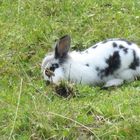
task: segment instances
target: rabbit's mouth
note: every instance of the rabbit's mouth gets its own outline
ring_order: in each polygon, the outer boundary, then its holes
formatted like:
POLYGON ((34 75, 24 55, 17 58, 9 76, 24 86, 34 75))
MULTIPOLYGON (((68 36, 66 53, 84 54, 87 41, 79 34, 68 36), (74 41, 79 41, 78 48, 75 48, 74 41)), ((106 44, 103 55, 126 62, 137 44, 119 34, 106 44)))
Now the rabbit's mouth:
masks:
POLYGON ((55 76, 54 72, 47 68, 45 71, 45 73, 49 78, 53 76, 55 76))

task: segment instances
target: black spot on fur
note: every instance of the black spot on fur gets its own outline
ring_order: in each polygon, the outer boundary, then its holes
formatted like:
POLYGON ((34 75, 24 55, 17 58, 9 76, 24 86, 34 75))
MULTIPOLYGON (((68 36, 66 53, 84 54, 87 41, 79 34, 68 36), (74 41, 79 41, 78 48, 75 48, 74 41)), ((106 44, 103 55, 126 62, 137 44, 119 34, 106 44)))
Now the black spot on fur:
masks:
POLYGON ((123 45, 119 45, 119 48, 122 49, 123 49, 124 53, 127 54, 128 52, 128 48, 124 47, 123 45))
POLYGON ((112 44, 115 49, 117 47, 117 43, 113 42, 113 44, 112 44))
POLYGON ((125 47, 123 45, 119 45, 119 48, 122 49, 125 47))
POLYGON ((51 68, 50 66, 50 70, 54 72, 56 68, 59 68, 59 66, 56 62, 55 64, 52 64, 51 68))
POLYGON ((107 59, 106 60, 107 65, 108 63, 108 67, 104 70, 106 71, 106 75, 113 74, 113 72, 119 68, 120 68, 121 61, 120 60, 120 56, 118 51, 115 51, 112 56, 111 56, 107 59))
POLYGON ((87 67, 89 67, 89 64, 86 64, 87 67))
POLYGON ((123 50, 126 55, 128 52, 128 48, 124 48, 123 50))
POLYGON ((133 43, 125 39, 118 39, 125 42, 129 45, 133 45, 131 44, 133 43))
POLYGON ((98 67, 95 68, 97 72, 98 71, 101 69, 98 67))
POLYGON ((98 45, 96 45, 92 47, 93 49, 97 48, 98 45))
POLYGON ((139 67, 139 61, 140 63, 138 56, 137 58, 136 53, 134 49, 133 51, 133 61, 130 65, 130 68, 134 70, 135 70, 138 65, 139 67))
POLYGON ((108 75, 115 73, 113 72, 120 68, 121 63, 120 58, 119 52, 117 51, 116 51, 113 53, 114 54, 108 57, 110 58, 106 59, 106 62, 108 65, 106 68, 99 71, 99 75, 101 78, 101 79, 105 76, 110 76, 108 75))

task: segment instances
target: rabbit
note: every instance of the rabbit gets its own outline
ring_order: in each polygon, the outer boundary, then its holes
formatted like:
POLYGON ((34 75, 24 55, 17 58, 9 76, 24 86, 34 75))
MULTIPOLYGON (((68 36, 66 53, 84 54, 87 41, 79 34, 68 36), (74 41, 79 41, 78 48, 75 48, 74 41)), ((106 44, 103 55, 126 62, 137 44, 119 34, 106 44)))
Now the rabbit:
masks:
POLYGON ((61 37, 56 44, 55 47, 54 53, 53 53, 46 55, 42 62, 42 63, 41 67, 44 78, 47 82, 51 82, 55 84, 59 84, 60 81, 65 80, 75 83, 91 85, 96 86, 101 85, 105 88, 107 88, 113 86, 118 86, 122 85, 125 81, 133 81, 138 77, 140 76, 140 48, 136 44, 123 39, 117 38, 109 39, 98 43, 83 51, 75 51, 69 52, 71 43, 71 39, 69 35, 64 35, 66 36, 61 37))

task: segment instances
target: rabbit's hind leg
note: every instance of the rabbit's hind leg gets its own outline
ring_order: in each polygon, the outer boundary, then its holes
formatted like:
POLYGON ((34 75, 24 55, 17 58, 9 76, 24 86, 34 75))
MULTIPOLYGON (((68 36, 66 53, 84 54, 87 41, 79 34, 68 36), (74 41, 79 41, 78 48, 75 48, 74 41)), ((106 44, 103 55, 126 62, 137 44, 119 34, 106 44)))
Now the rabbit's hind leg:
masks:
POLYGON ((108 81, 107 81, 103 87, 102 88, 102 89, 106 89, 110 87, 116 87, 121 85, 125 82, 124 81, 123 79, 112 79, 108 81))

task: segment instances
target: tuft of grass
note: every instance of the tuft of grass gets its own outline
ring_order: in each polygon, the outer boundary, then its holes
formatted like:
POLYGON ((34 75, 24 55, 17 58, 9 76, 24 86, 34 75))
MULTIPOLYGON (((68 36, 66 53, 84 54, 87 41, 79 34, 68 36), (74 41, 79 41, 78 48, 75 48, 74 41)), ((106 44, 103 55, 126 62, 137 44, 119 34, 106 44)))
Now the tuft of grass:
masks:
POLYGON ((61 96, 59 97, 69 98, 74 97, 78 95, 78 90, 76 90, 76 85, 73 84, 66 81, 61 81, 59 85, 55 85, 51 87, 55 89, 55 93, 58 93, 55 95, 61 96))
POLYGON ((72 49, 82 50, 97 42, 107 38, 124 38, 140 44, 140 8, 140 4, 139 0, 123 0, 125 1, 117 0, 103 0, 99 1, 95 0, 56 0, 52 1, 48 0, 34 0, 30 1, 26 0, 22 1, 5 0, 0 2, 0 85, 0 139, 6 140, 25 140, 30 139, 34 140, 59 139, 101 139, 136 140, 140 139, 139 132, 140 134, 140 101, 140 87, 139 89, 140 81, 138 80, 132 83, 128 83, 120 87, 107 90, 102 90, 98 87, 93 87, 78 85, 72 86, 64 83, 56 89, 52 86, 46 86, 41 75, 40 66, 42 60, 45 54, 52 50, 52 45, 55 41, 57 39, 63 35, 70 34, 72 38, 72 49), (54 94, 62 87, 61 93, 65 88, 65 90, 73 93, 77 96, 69 98, 63 98, 54 94))

